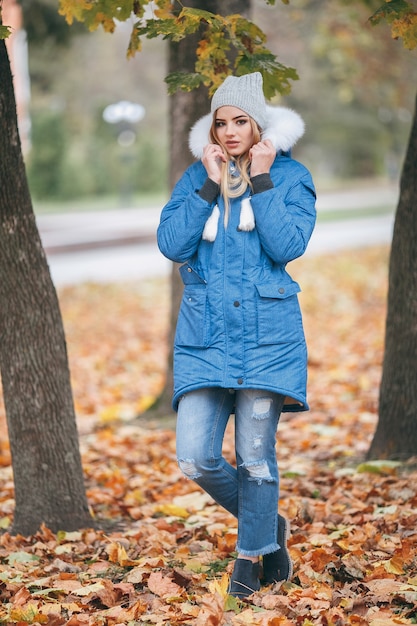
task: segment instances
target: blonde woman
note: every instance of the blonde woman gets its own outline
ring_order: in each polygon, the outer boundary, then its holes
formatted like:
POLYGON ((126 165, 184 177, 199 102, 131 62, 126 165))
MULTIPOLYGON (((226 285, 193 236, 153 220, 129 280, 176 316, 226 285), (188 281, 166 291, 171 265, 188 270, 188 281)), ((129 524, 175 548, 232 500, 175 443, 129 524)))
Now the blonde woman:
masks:
POLYGON ((238 520, 237 557, 230 583, 229 594, 243 599, 260 589, 261 582, 268 584, 291 578, 292 565, 287 546, 289 523, 278 511, 279 479, 276 452, 276 432, 281 411, 308 411, 306 396, 307 352, 297 294, 301 289, 286 271, 287 263, 304 254, 315 223, 315 191, 310 172, 287 154, 305 130, 299 115, 287 108, 266 106, 261 74, 257 72, 240 77, 229 76, 213 95, 210 113, 197 122, 190 134, 190 148, 197 160, 182 176, 162 212, 158 233, 158 246, 167 258, 182 264, 179 270, 184 283, 184 292, 178 318, 174 349, 174 388, 173 405, 178 414, 176 435, 178 463, 183 473, 199 485, 238 520), (235 415, 235 466, 222 456, 223 437, 230 415, 235 415))

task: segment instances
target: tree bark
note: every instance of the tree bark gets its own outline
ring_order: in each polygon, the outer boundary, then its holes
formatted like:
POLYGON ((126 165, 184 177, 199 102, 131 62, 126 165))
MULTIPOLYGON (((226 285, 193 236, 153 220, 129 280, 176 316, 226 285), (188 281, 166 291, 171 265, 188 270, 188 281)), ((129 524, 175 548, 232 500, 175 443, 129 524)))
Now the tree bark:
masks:
POLYGON ((64 331, 57 297, 39 235, 29 192, 18 131, 15 100, 9 61, 4 41, 0 41, 0 323, 0 366, 11 451, 15 491, 15 511, 12 532, 31 536, 43 523, 53 531, 77 529, 93 525, 86 499, 71 388, 64 331))
MULTIPOLYGON (((188 148, 188 136, 191 128, 198 119, 210 111, 210 103, 208 91, 204 86, 191 92, 178 91, 170 97, 169 106, 169 120, 170 134, 169 138, 170 156, 169 183, 171 190, 185 170, 193 161, 193 157, 188 148)), ((149 412, 161 416, 174 416, 171 404, 173 389, 173 346, 177 317, 182 297, 183 287, 178 270, 178 265, 173 263, 170 283, 171 293, 171 307, 169 333, 168 339, 170 348, 167 365, 166 382, 163 392, 149 412)), ((168 69, 169 73, 182 71, 190 73, 195 71, 196 51, 201 34, 197 34, 188 36, 179 42, 170 42, 168 54, 168 69)), ((250 0, 194 0, 187 3, 189 7, 206 10, 216 14, 225 15, 238 13, 246 18, 249 14, 251 4, 250 0)))
POLYGON ((406 459, 417 455, 417 98, 416 107, 407 151, 401 177, 400 196, 396 213, 389 269, 389 285, 382 380, 380 390, 378 423, 367 457, 374 459, 406 459))

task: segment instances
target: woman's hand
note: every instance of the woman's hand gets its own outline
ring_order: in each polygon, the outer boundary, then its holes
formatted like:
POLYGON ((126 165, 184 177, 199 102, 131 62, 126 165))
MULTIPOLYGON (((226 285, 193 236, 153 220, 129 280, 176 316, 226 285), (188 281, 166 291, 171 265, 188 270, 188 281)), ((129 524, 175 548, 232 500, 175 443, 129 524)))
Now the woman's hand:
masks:
POLYGON ((204 147, 203 151, 202 162, 206 169, 208 177, 212 180, 218 184, 220 184, 221 180, 221 167, 223 162, 224 164, 227 160, 225 155, 222 149, 219 145, 215 144, 209 144, 204 147))
POLYGON ((276 151, 271 141, 269 140, 265 140, 253 145, 249 152, 249 154, 251 161, 251 171, 250 173, 251 177, 262 174, 269 173, 272 165, 276 157, 276 151))

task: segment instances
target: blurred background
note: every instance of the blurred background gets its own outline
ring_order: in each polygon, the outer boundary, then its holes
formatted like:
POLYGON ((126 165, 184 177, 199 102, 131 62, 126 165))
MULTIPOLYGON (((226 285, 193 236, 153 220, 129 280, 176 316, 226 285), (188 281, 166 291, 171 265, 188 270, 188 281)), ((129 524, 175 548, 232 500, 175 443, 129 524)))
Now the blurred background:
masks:
MULTIPOLYGON (((133 60, 125 58, 131 23, 120 24, 112 36, 100 30, 90 33, 81 25, 68 26, 58 13, 56 0, 23 0, 20 4, 7 0, 3 11, 17 11, 13 18, 16 29, 8 44, 13 63, 20 118, 20 126, 32 196, 37 213, 139 206, 161 206, 167 195, 168 148, 166 74, 166 44, 161 40, 146 40, 142 51, 133 60), (18 29, 18 6, 23 9, 23 31, 18 29)), ((294 82, 291 95, 275 102, 296 109, 306 121, 306 135, 297 147, 295 156, 311 170, 319 191, 366 181, 398 181, 411 123, 417 79, 417 70, 414 55, 392 40, 388 28, 368 26, 369 9, 356 3, 353 7, 317 0, 297 0, 286 6, 268 7, 263 0, 253 0, 253 20, 268 36, 267 44, 281 62, 297 69, 300 79, 294 82)))

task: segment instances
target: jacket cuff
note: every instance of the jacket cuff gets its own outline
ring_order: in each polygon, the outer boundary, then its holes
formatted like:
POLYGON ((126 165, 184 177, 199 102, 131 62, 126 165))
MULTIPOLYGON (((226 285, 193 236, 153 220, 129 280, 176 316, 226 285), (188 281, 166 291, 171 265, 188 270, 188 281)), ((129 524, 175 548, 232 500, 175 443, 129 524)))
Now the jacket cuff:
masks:
POLYGON ((211 179, 207 178, 205 182, 199 191, 198 190, 198 195, 204 200, 210 204, 215 201, 220 191, 220 185, 215 182, 211 179))
POLYGON ((265 174, 260 174, 253 177, 251 179, 252 186, 253 190, 253 194, 262 193, 260 192, 266 191, 274 187, 271 177, 269 173, 263 173, 265 174))

